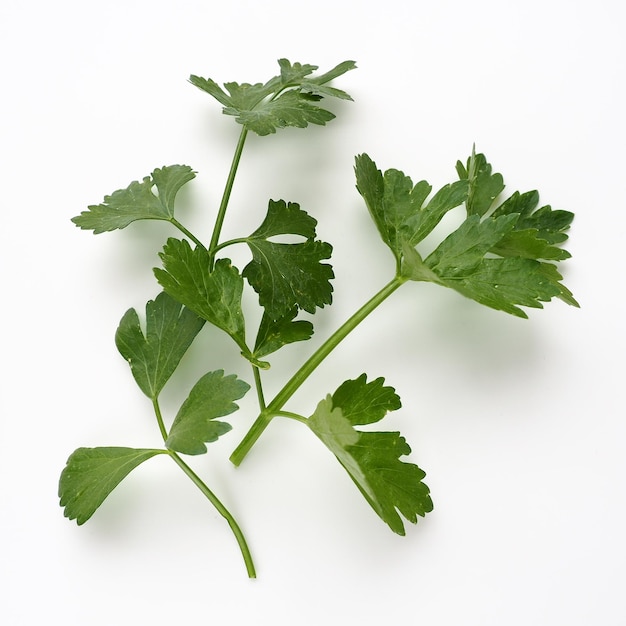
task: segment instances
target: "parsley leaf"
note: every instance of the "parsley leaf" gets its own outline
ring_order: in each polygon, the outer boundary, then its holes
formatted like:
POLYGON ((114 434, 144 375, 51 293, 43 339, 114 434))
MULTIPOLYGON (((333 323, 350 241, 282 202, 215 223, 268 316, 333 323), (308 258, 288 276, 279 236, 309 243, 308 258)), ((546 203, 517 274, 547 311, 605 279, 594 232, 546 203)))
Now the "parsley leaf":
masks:
POLYGON ((111 492, 133 469, 156 454, 167 454, 227 521, 238 543, 250 578, 256 576, 253 560, 240 526, 210 488, 180 456, 206 454, 207 445, 231 430, 231 425, 221 419, 239 409, 236 402, 248 392, 249 385, 220 369, 203 375, 192 387, 167 431, 158 397, 206 321, 227 332, 253 366, 259 414, 229 459, 238 466, 274 418, 285 417, 306 424, 335 456, 375 512, 396 533, 404 535, 406 521, 413 523, 434 508, 422 469, 404 459, 412 450, 400 432, 375 432, 371 426, 401 407, 400 397, 381 377, 368 382, 366 374, 345 382, 319 403, 309 419, 285 408, 290 399, 339 344, 393 293, 408 281, 426 281, 448 287, 484 305, 526 318, 524 307, 538 308, 556 296, 571 305, 579 305, 563 283, 557 264, 571 255, 563 247, 574 214, 540 205, 537 191, 515 192, 500 203, 505 181, 482 154, 473 151, 467 160, 456 164, 458 179, 435 192, 425 179, 415 183, 399 169, 380 170, 366 153, 355 157, 356 186, 384 242, 395 258, 395 276, 320 344, 267 403, 260 369, 270 365, 260 359, 292 343, 310 339, 314 325, 297 317, 304 311, 310 314, 332 302, 334 272, 328 263, 333 247, 317 238, 317 221, 294 203, 271 200, 261 225, 248 236, 221 241, 222 231, 248 132, 269 136, 280 128, 325 125, 336 116, 325 107, 324 98, 351 100, 350 95, 330 83, 356 66, 348 60, 319 75, 315 65, 294 63, 284 58, 278 60, 280 72, 265 83, 225 83, 223 87, 211 79, 191 75, 190 82, 220 102, 223 112, 242 124, 208 247, 173 216, 178 191, 196 175, 187 165, 166 166, 114 193, 71 220, 79 227, 97 233, 124 228, 135 220, 166 220, 180 231, 185 240, 169 239, 160 254, 162 266, 153 271, 164 291, 146 305, 144 328, 135 309, 129 309, 120 320, 115 339, 119 351, 126 360, 139 387, 152 401, 156 422, 166 446, 163 450, 114 447, 78 448, 69 458, 59 480, 59 497, 66 516, 80 524, 88 520, 111 492), (258 296, 260 321, 253 352, 248 348, 242 303, 244 277, 258 296), (252 257, 241 273, 228 259, 215 259, 218 251, 237 243, 247 243, 252 257), (437 243, 432 241, 449 212, 464 204, 464 222, 437 243), (422 256, 422 244, 430 250, 422 256))
POLYGON ((547 205, 537 209, 539 202, 539 193, 535 190, 524 193, 516 192, 495 209, 493 217, 504 215, 515 214, 519 215, 514 231, 504 238, 491 251, 502 256, 520 256, 528 258, 560 261, 571 257, 568 251, 553 244, 560 244, 567 240, 568 236, 565 232, 570 226, 574 217, 572 212, 561 210, 554 210, 547 205))
POLYGON ((351 61, 343 62, 328 72, 318 77, 309 77, 318 67, 313 65, 292 63, 286 59, 279 59, 280 73, 267 82, 254 84, 230 82, 224 85, 226 91, 211 79, 207 79, 192 75, 189 82, 217 99, 223 106, 224 114, 235 116, 237 122, 261 136, 275 133, 278 128, 293 127, 303 128, 311 124, 324 125, 336 117, 333 113, 314 104, 324 97, 334 97, 342 99, 351 100, 350 96, 342 90, 326 87, 326 83, 357 66, 351 61))
POLYGON ((559 261, 570 257, 569 253, 558 245, 567 239, 566 232, 574 216, 566 211, 553 211, 549 205, 536 210, 539 197, 537 192, 515 193, 494 210, 493 201, 504 189, 503 177, 494 172, 483 154, 472 153, 464 167, 459 161, 456 168, 461 180, 443 187, 424 205, 432 188, 424 180, 414 185, 409 177, 397 170, 388 170, 383 174, 366 154, 357 156, 355 168, 357 188, 363 198, 384 242, 392 251, 396 260, 398 275, 412 280, 433 282, 449 287, 485 305, 522 317, 528 317, 520 306, 542 308, 542 303, 557 297, 569 304, 579 306, 570 291, 561 283, 562 277, 554 265, 545 261, 559 261), (415 247, 432 231, 446 213, 465 202, 468 217, 457 229, 445 238, 425 260, 415 247))
POLYGON ((515 193, 492 211, 494 198, 504 189, 502 175, 492 173, 492 168, 483 154, 473 152, 467 162, 467 168, 457 163, 457 172, 470 183, 470 195, 466 204, 468 217, 460 227, 446 238, 423 263, 438 277, 438 281, 485 305, 522 317, 528 316, 519 306, 542 308, 542 303, 556 297, 573 306, 579 306, 569 290, 561 283, 562 277, 554 263, 545 262, 563 260, 570 256, 567 251, 555 245, 567 239, 566 231, 573 220, 573 214, 566 211, 553 211, 548 205, 536 210, 539 200, 538 192, 515 193))
POLYGON ((402 265, 402 274, 412 280, 433 282, 449 287, 482 304, 524 318, 528 316, 519 306, 542 308, 542 303, 557 297, 574 306, 579 306, 569 290, 561 283, 562 277, 555 265, 520 256, 499 258, 488 256, 500 241, 506 238, 515 226, 516 215, 488 218, 482 223, 477 215, 472 215, 454 232, 445 239, 435 251, 424 260, 415 249, 405 247, 402 265))
POLYGON ((378 422, 389 412, 401 408, 401 400, 392 387, 384 386, 384 379, 380 377, 368 383, 366 374, 362 374, 357 379, 345 381, 335 392, 332 397, 334 406, 342 407, 343 416, 353 425, 363 425, 378 422))
POLYGON ((238 379, 234 375, 224 376, 223 369, 206 374, 198 381, 181 407, 173 423, 166 441, 166 446, 170 449, 186 454, 193 455, 203 454, 207 452, 205 442, 212 442, 231 430, 231 425, 214 419, 233 413, 239 408, 233 401, 242 398, 249 389, 249 385, 238 379))
POLYGON ((269 317, 275 321, 284 317, 295 307, 314 314, 316 307, 321 307, 332 302, 332 286, 329 282, 334 276, 331 266, 320 261, 330 258, 332 250, 330 244, 314 240, 317 221, 301 209, 298 204, 270 200, 268 212, 261 226, 245 239, 252 252, 253 259, 244 269, 242 274, 258 294, 260 303, 269 317), (274 242, 269 239, 281 235, 297 235, 307 238, 304 242, 291 244, 274 242))
POLYGON ((264 312, 258 331, 255 345, 254 354, 254 358, 261 358, 280 349, 285 345, 296 342, 308 340, 313 334, 313 326, 309 321, 301 320, 294 320, 299 310, 295 307, 284 316, 274 321, 268 314, 264 312))
POLYGON ((72 222, 82 229, 87 230, 93 230, 95 234, 124 228, 134 221, 149 219, 172 221, 174 217, 174 204, 176 195, 180 188, 195 177, 195 172, 187 165, 173 165, 154 170, 150 177, 145 177, 142 182, 133 181, 126 189, 118 190, 105 197, 103 203, 89 206, 87 211, 83 211, 79 216, 72 218, 72 222), (153 192, 156 186, 157 193, 153 192))
POLYGON ((426 263, 441 279, 450 279, 470 273, 479 265, 485 254, 493 248, 507 234, 512 231, 518 216, 514 214, 502 216, 481 221, 480 217, 474 214, 470 216, 433 251, 426 259, 426 263))
POLYGON ((128 361, 133 375, 140 389, 150 398, 156 399, 164 386, 175 370, 183 356, 204 324, 204 320, 189 309, 185 308, 170 296, 163 292, 153 301, 149 301, 146 306, 146 331, 145 336, 141 329, 137 312, 132 308, 127 311, 121 320, 115 336, 116 345, 121 355, 128 361))
POLYGON ((390 248, 399 264, 403 254, 403 247, 406 242, 413 247, 426 237, 437 225, 448 211, 464 202, 467 196, 468 186, 467 181, 459 181, 445 186, 436 193, 426 205, 424 204, 432 189, 431 185, 425 181, 421 181, 414 185, 409 177, 395 169, 388 170, 383 174, 367 154, 362 154, 355 158, 355 169, 357 189, 362 196, 384 242, 390 248))
POLYGON ((501 310, 519 317, 526 318, 527 314, 516 305, 542 309, 542 302, 548 302, 554 297, 558 297, 571 304, 577 305, 570 292, 559 282, 562 278, 554 265, 517 257, 498 259, 484 258, 473 271, 467 275, 451 279, 442 279, 443 284, 455 289, 464 295, 494 309, 501 310))
POLYGON ((400 407, 400 400, 392 388, 383 386, 383 378, 368 383, 363 375, 355 380, 347 381, 340 386, 334 394, 321 401, 308 421, 309 426, 336 457, 355 483, 367 501, 381 518, 396 534, 405 535, 405 530, 401 515, 412 523, 416 523, 418 515, 423 516, 433 508, 428 488, 422 481, 426 474, 417 466, 401 461, 400 457, 407 455, 412 451, 399 432, 363 432, 355 430, 354 425, 377 422, 389 411, 400 407))
POLYGON ((61 474, 59 485, 60 506, 64 507, 64 515, 70 519, 76 519, 78 525, 84 524, 93 514, 118 484, 135 468, 148 459, 166 451, 153 449, 138 449, 122 447, 108 447, 86 448, 82 447, 71 454, 61 474))
POLYGON ((493 201, 504 189, 504 184, 502 175, 498 173, 492 173, 492 166, 487 161, 483 154, 475 154, 474 149, 471 156, 467 160, 466 167, 458 160, 456 168, 460 179, 468 181, 470 185, 466 205, 468 215, 477 215, 482 216, 488 211, 491 206, 493 201))
POLYGON ((235 341, 246 355, 250 355, 245 340, 245 326, 241 303, 243 287, 243 280, 237 269, 231 263, 229 259, 218 259, 213 270, 209 272, 210 262, 208 251, 200 246, 193 249, 187 241, 169 238, 160 255, 164 268, 154 268, 154 273, 159 283, 169 295, 193 311, 202 318, 228 333, 235 341))
POLYGON ((562 278, 555 265, 522 256, 495 257, 491 256, 515 229, 519 214, 511 213, 481 219, 477 214, 471 215, 422 262, 416 251, 411 257, 405 257, 404 269, 413 280, 430 280, 452 288, 486 306, 524 318, 528 316, 519 306, 542 308, 542 302, 548 302, 555 296, 572 305, 578 306, 571 293, 561 282, 562 278), (425 277, 420 264, 430 273, 430 277, 425 277))
POLYGON ((224 109, 230 114, 235 115, 238 122, 262 136, 276 132, 276 128, 292 127, 305 128, 310 124, 323 125, 335 118, 334 114, 314 104, 318 98, 290 90, 283 93, 279 98, 262 103, 251 110, 224 109))

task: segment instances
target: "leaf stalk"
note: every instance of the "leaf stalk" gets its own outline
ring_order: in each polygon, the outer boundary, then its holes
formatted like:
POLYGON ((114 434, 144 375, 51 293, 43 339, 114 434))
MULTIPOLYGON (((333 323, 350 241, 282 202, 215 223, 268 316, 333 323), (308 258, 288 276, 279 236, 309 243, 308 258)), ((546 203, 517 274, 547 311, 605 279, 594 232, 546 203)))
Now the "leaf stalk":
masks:
POLYGON ((237 541, 246 567, 247 573, 249 578, 256 578, 256 573, 254 563, 244 535, 234 517, 202 480, 180 456, 172 450, 168 450, 168 454, 206 497, 220 514, 225 518, 231 529, 237 541))
POLYGON ((222 197, 210 242, 211 260, 211 270, 214 262, 215 249, 218 247, 221 232, 234 182, 245 143, 248 132, 247 126, 244 126, 241 131, 235 151, 222 197))
POLYGON ((398 274, 339 327, 311 356, 292 377, 270 403, 260 414, 240 443, 230 456, 231 462, 237 466, 241 463, 273 418, 280 415, 283 408, 286 403, 313 372, 344 339, 366 318, 408 279, 398 274))

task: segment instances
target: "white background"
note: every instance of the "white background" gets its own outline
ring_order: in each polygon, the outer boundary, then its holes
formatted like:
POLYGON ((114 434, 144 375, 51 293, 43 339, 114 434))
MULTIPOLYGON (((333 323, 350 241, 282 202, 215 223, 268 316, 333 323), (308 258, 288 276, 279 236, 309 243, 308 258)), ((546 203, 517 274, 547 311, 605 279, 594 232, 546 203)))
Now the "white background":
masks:
MULTIPOLYGON (((145 623, 519 625, 625 625, 625 556, 624 268, 625 22, 622 3, 615 0, 436 1, 194 2, 188 0, 101 2, 4 0, 0 12, 1 106, 0 127, 2 308, 0 594, 3 622, 12 626, 53 623, 103 625, 145 623), (335 84, 353 94, 355 103, 330 103, 338 118, 325 128, 289 129, 273 137, 248 139, 224 235, 246 235, 261 222, 269 198, 295 201, 319 220, 319 235, 334 244, 335 303, 318 314, 315 340, 286 349, 265 378, 269 396, 326 335, 393 276, 393 264, 353 187, 353 156, 365 151, 384 169, 394 167, 439 186, 455 178, 454 165, 476 145, 504 176, 510 191, 538 188, 544 203, 576 212, 564 277, 583 307, 579 311, 557 301, 521 320, 489 310, 435 286, 411 284, 396 294, 330 357, 288 406, 306 414, 345 378, 385 376, 403 398, 403 408, 387 419, 388 428, 401 430, 413 447, 411 459, 426 470, 436 509, 403 537, 393 535, 374 514, 332 457, 303 426, 276 419, 240 468, 231 467, 227 457, 254 419, 254 393, 243 400, 232 432, 192 463, 237 517, 249 539, 260 578, 249 582, 230 529, 174 464, 160 456, 137 469, 82 528, 64 518, 56 495, 58 475, 75 447, 103 445, 159 446, 159 436, 148 405, 114 346, 113 335, 122 314, 131 306, 139 309, 159 291, 150 271, 165 237, 176 234, 161 224, 140 223, 96 238, 68 221, 91 203, 166 164, 189 163, 199 175, 181 194, 180 219, 207 238, 239 130, 212 99, 185 81, 191 73, 222 81, 264 81, 276 73, 279 57, 320 65, 321 72, 348 58, 359 66, 335 84)), ((221 367, 250 381, 250 372, 226 338, 206 330, 162 398, 170 416, 197 375, 221 367)), ((241 268, 245 250, 232 257, 241 268)))

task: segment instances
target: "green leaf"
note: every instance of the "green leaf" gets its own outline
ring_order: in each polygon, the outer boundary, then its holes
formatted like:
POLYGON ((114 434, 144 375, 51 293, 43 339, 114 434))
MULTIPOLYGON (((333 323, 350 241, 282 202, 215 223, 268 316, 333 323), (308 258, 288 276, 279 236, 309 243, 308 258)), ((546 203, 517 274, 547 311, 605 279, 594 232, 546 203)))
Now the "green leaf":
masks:
POLYGON ((336 97, 342 99, 351 99, 348 94, 340 90, 323 86, 328 82, 355 67, 354 61, 346 61, 319 77, 310 77, 318 66, 290 62, 286 59, 279 59, 280 73, 265 83, 225 83, 225 91, 214 80, 191 75, 190 82, 215 98, 222 104, 224 113, 235 117, 236 121, 259 135, 275 133, 278 128, 293 127, 303 128, 311 124, 324 125, 335 117, 333 113, 313 104, 325 97, 336 97))
POLYGON ((204 320, 165 293, 160 293, 154 301, 149 301, 146 306, 146 334, 142 333, 136 309, 129 309, 122 318, 115 336, 116 345, 121 355, 128 361, 133 375, 140 389, 150 398, 156 399, 196 336, 204 325, 204 320))
POLYGON ((440 190, 426 203, 431 188, 424 180, 413 186, 411 179, 398 170, 388 170, 383 174, 366 154, 356 157, 355 170, 358 190, 363 197, 383 240, 395 255, 398 276, 409 280, 434 282, 452 288, 483 304, 522 317, 527 316, 518 306, 541 307, 541 303, 557 297, 574 306, 578 304, 569 290, 560 282, 562 278, 556 268, 545 261, 562 261, 570 256, 567 251, 556 245, 568 239, 566 233, 574 216, 566 211, 553 211, 548 205, 537 210, 538 192, 515 193, 493 211, 492 203, 504 188, 502 175, 493 173, 484 155, 473 152, 465 166, 458 161, 457 170, 461 180, 440 190), (415 248, 434 228, 448 211, 465 201, 468 215, 464 222, 444 239, 425 260, 415 248))
POLYGON ((501 192, 504 188, 504 184, 502 175, 498 173, 492 173, 492 166, 488 163, 484 154, 476 154, 472 150, 472 155, 468 158, 466 168, 459 160, 457 163, 457 172, 461 180, 467 180, 469 183, 469 190, 466 205, 468 215, 484 216, 491 207, 494 200, 501 192))
POLYGON ((299 205, 282 201, 270 201, 267 214, 261 226, 246 239, 254 258, 244 269, 242 274, 258 294, 260 303, 271 320, 275 321, 284 317, 295 308, 302 309, 313 314, 316 308, 332 303, 332 286, 330 281, 334 276, 331 265, 320 262, 331 257, 332 247, 324 242, 314 240, 316 221, 300 209, 299 205), (281 235, 297 235, 308 238, 304 242, 291 244, 273 242, 268 238, 281 235))
POLYGON ((512 231, 518 218, 516 213, 482 221, 478 215, 471 215, 432 252, 425 260, 426 265, 442 279, 468 275, 481 261, 486 253, 498 244, 504 236, 512 231))
POLYGON ((466 181, 461 181, 445 186, 436 193, 426 205, 423 205, 433 188, 425 181, 421 181, 414 185, 409 177, 395 169, 388 170, 383 174, 367 154, 356 156, 355 171, 358 191, 362 196, 383 240, 393 253, 399 263, 403 255, 405 242, 414 247, 434 229, 448 211, 463 203, 466 199, 468 185, 466 181))
POLYGON ((229 334, 246 355, 250 354, 245 342, 245 326, 241 303, 243 280, 237 269, 231 263, 229 259, 219 259, 215 264, 213 271, 209 271, 210 264, 208 251, 201 247, 192 248, 187 241, 169 238, 160 255, 164 268, 154 268, 155 276, 165 292, 203 318, 229 334))
POLYGON ((522 194, 516 192, 492 211, 493 200, 504 188, 502 175, 494 174, 484 155, 473 153, 468 160, 466 169, 459 161, 457 167, 460 177, 470 182, 470 194, 467 201, 468 217, 460 227, 452 233, 423 261, 416 252, 406 259, 403 268, 406 276, 415 280, 431 280, 452 288, 484 305, 521 317, 528 317, 520 307, 542 308, 542 303, 557 297, 574 307, 579 305, 569 290, 561 283, 562 277, 555 265, 546 261, 560 261, 570 257, 569 253, 557 245, 567 239, 566 231, 572 222, 573 214, 566 211, 554 211, 548 205, 538 209, 539 195, 535 190, 522 194))
POLYGON ((536 259, 559 261, 564 260, 570 257, 570 253, 566 250, 548 243, 545 239, 541 237, 536 229, 516 230, 509 233, 498 242, 490 251, 494 254, 505 257, 519 257, 538 260, 536 259))
POLYGON ((444 240, 436 250, 424 261, 424 265, 438 278, 434 281, 452 288, 484 305, 524 318, 528 316, 519 306, 542 308, 542 303, 557 297, 574 306, 578 306, 570 291, 561 284, 562 277, 554 265, 523 256, 508 256, 501 258, 485 256, 502 247, 502 242, 510 238, 519 217, 516 213, 487 218, 482 220, 476 215, 469 216, 461 226, 444 240))
POLYGON ((395 392, 394 388, 384 385, 384 379, 380 377, 370 382, 366 381, 366 373, 356 379, 345 381, 335 392, 332 397, 334 406, 341 407, 343 415, 352 425, 363 425, 378 422, 389 412, 401 408, 401 402, 399 397, 395 392))
POLYGON ((411 450, 405 439, 398 432, 363 432, 355 430, 352 423, 370 423, 380 420, 387 411, 399 406, 399 399, 390 387, 383 387, 381 378, 367 384, 364 375, 353 381, 347 381, 335 393, 319 403, 314 413, 307 422, 313 431, 336 457, 372 507, 385 523, 396 533, 404 536, 405 530, 401 515, 412 523, 416 523, 418 515, 423 516, 433 508, 428 487, 422 482, 425 474, 418 466, 399 460, 403 456, 408 455, 411 450), (367 408, 361 397, 363 393, 375 402, 373 408, 367 408))
POLYGON ((89 206, 88 210, 71 219, 77 226, 85 230, 93 230, 95 234, 124 228, 134 221, 148 219, 172 221, 174 214, 174 204, 176 195, 180 188, 195 177, 195 172, 187 165, 173 165, 154 170, 150 177, 144 177, 142 182, 133 181, 126 189, 118 190, 109 196, 105 196, 103 204, 89 206))
POLYGON ((283 58, 278 60, 281 72, 280 73, 280 77, 281 85, 300 84, 304 78, 308 76, 318 69, 318 66, 296 62, 292 64, 289 60, 283 58))
POLYGON ((356 68, 356 64, 352 61, 346 61, 339 64, 331 70, 323 74, 316 77, 311 77, 303 81, 301 89, 302 93, 310 93, 315 95, 336 97, 341 99, 352 100, 352 98, 344 91, 326 85, 336 78, 351 70, 356 68))
POLYGON ((441 282, 439 278, 426 264, 417 250, 406 243, 403 247, 403 256, 400 271, 401 276, 413 281, 421 281, 437 283, 441 282))
POLYGON ((251 110, 233 110, 232 114, 236 115, 236 121, 245 126, 259 135, 263 136, 275 133, 277 129, 289 127, 305 128, 310 124, 323 125, 335 118, 334 114, 314 104, 310 99, 295 91, 291 90, 285 92, 275 100, 264 101, 251 110))
POLYGON ((135 468, 148 459, 166 451, 153 449, 139 449, 120 447, 98 447, 96 448, 78 448, 69 458, 60 478, 59 485, 60 505, 65 508, 64 515, 70 519, 75 519, 80 526, 88 520, 117 485, 135 468))
POLYGON ((205 454, 207 450, 205 442, 214 442, 222 435, 231 430, 230 424, 214 420, 232 413, 239 408, 234 401, 243 397, 250 388, 248 384, 240 380, 234 375, 224 376, 223 369, 206 374, 198 381, 181 407, 172 425, 166 444, 169 449, 186 454, 193 455, 205 454))
POLYGON ((486 258, 468 275, 449 280, 443 280, 443 284, 452 287, 464 295, 494 309, 501 310, 525 319, 527 315, 519 306, 542 308, 541 302, 548 302, 554 297, 563 298, 569 292, 560 284, 561 276, 553 265, 523 258, 511 257, 507 258, 486 258))
POLYGON ((257 335, 254 352, 254 357, 259 359, 278 350, 284 346, 291 343, 308 340, 313 334, 313 326, 309 321, 301 320, 295 320, 298 310, 296 306, 283 317, 274 320, 264 312, 257 335))
POLYGON ((253 233, 250 237, 252 239, 267 239, 274 236, 287 235, 298 235, 307 239, 314 239, 316 235, 316 230, 317 220, 308 214, 296 203, 287 203, 282 200, 275 201, 271 199, 268 204, 268 210, 262 223, 253 233))
POLYGON ((560 244, 567 240, 568 236, 565 232, 570 226, 574 217, 573 213, 561 210, 554 210, 549 206, 544 206, 538 209, 539 195, 537 191, 531 191, 521 194, 517 191, 498 207, 493 213, 493 217, 515 213, 519 215, 514 231, 502 240, 497 246, 493 248, 492 252, 501 256, 518 256, 534 259, 554 260, 558 261, 569 258, 570 254, 564 249, 553 244, 560 244))
POLYGON ((461 205, 465 200, 467 196, 468 187, 465 181, 458 181, 454 183, 446 185, 438 190, 423 209, 407 218, 406 224, 407 238, 407 242, 412 246, 414 246, 424 239, 436 226, 447 212, 461 205))

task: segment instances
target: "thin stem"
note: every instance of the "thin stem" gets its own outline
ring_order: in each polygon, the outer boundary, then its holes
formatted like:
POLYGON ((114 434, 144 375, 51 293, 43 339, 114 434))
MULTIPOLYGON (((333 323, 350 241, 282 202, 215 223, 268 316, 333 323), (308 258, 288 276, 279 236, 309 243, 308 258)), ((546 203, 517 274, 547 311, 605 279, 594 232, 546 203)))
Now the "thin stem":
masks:
POLYGON ((280 415, 283 407, 286 403, 313 372, 347 335, 351 333, 356 327, 408 279, 398 275, 378 292, 329 337, 292 377, 270 403, 261 413, 237 448, 232 453, 230 459, 233 464, 239 465, 268 425, 274 416, 280 415))
POLYGON ((160 407, 158 402, 158 398, 153 398, 152 401, 154 410, 161 435, 164 441, 166 441, 168 437, 168 433, 164 423, 160 407))
POLYGON ((266 407, 259 368, 253 365, 252 367, 254 380, 257 393, 258 400, 259 406, 261 411, 264 411, 266 407))
POLYGON ((172 216, 169 221, 179 230, 192 241, 200 248, 205 249, 204 244, 196 237, 185 227, 177 220, 172 216))
POLYGON ((256 573, 252 557, 243 533, 233 516, 217 497, 202 480, 183 460, 175 451, 167 450, 170 456, 194 483, 207 498, 216 509, 227 521, 239 545, 245 564, 249 578, 256 578, 256 573))
POLYGON ((367 302, 328 338, 294 375, 277 395, 268 407, 268 411, 273 412, 279 411, 311 374, 321 363, 337 346, 350 333, 386 299, 404 283, 405 279, 396 277, 367 302))
POLYGON ((226 241, 212 248, 212 254, 214 254, 220 250, 228 246, 237 244, 242 243, 247 243, 249 240, 249 238, 237 238, 226 241))
POLYGON ((211 259, 211 266, 213 263, 214 250, 218 245, 221 232, 233 185, 243 150, 247 134, 247 128, 243 125, 235 151, 228 176, 220 205, 216 219, 210 243, 211 259))
POLYGON ((298 421, 302 423, 307 423, 309 419, 293 412, 281 410, 274 415, 276 416, 280 416, 292 419, 298 421))
MULTIPOLYGON (((198 475, 191 469, 175 451, 168 449, 161 452, 168 454, 178 465, 208 499, 221 515, 226 519, 238 542, 246 567, 249 578, 256 578, 254 564, 244 536, 236 521, 232 515, 198 475)), ((168 433, 164 423, 161 410, 158 402, 158 398, 153 398, 152 402, 160 432, 165 442, 168 437, 168 433)))

